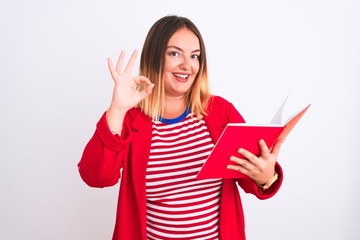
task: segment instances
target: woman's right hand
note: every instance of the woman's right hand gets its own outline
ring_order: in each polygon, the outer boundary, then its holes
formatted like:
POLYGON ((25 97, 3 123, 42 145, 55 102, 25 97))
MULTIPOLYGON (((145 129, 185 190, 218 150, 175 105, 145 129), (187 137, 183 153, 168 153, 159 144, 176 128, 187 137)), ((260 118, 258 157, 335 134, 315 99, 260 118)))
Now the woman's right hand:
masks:
POLYGON ((107 60, 110 73, 114 82, 114 87, 112 101, 110 107, 111 110, 116 111, 126 111, 137 105, 140 101, 151 93, 154 85, 147 77, 141 76, 133 77, 132 74, 133 68, 137 55, 137 50, 134 50, 132 55, 129 60, 129 61, 124 70, 123 69, 125 55, 125 51, 121 51, 115 68, 112 61, 109 57, 107 60), (144 83, 146 86, 144 90, 138 91, 135 87, 140 84, 144 83))
POLYGON ((133 67, 137 56, 137 52, 135 49, 132 55, 129 60, 129 61, 124 70, 123 69, 125 53, 124 51, 121 51, 119 58, 115 68, 112 61, 109 57, 108 60, 108 65, 112 78, 114 82, 114 87, 112 100, 109 108, 106 113, 106 117, 109 128, 112 133, 115 134, 121 135, 123 121, 126 113, 128 110, 134 107, 143 99, 151 93, 154 86, 149 79, 143 76, 139 76, 135 77, 132 76, 133 67), (145 84, 145 88, 140 92, 136 87, 140 84, 145 84))

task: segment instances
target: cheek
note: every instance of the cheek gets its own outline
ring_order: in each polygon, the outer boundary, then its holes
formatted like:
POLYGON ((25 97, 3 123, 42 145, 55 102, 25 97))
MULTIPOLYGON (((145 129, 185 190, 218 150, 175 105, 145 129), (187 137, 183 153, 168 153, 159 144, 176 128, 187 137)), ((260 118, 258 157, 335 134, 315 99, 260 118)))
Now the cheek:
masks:
POLYGON ((192 64, 193 69, 195 70, 195 68, 198 72, 200 68, 200 60, 198 59, 193 59, 192 64))
POLYGON ((200 63, 198 62, 193 64, 193 68, 192 68, 194 73, 197 74, 199 73, 200 67, 200 63))
POLYGON ((165 58, 164 66, 164 70, 166 71, 170 71, 174 69, 179 63, 175 60, 170 58, 165 58))

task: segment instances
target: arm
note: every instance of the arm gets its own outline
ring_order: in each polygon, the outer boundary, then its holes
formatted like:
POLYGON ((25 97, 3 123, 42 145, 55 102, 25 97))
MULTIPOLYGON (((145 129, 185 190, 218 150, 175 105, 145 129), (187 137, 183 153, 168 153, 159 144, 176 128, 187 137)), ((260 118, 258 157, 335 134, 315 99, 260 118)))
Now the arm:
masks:
POLYGON ((80 174, 82 178, 89 186, 98 187, 110 186, 116 184, 120 176, 120 170, 123 164, 123 157, 127 155, 126 152, 131 133, 128 127, 129 124, 124 123, 125 116, 129 110, 135 106, 144 98, 150 94, 154 85, 145 76, 132 77, 133 66, 137 56, 137 51, 134 51, 125 69, 122 70, 125 54, 122 50, 115 68, 111 59, 108 59, 108 65, 114 84, 112 100, 110 106, 107 111, 98 122, 96 130, 93 136, 85 147, 81 160, 78 165, 80 174), (142 83, 146 85, 145 89, 141 91, 136 90, 136 86, 142 83))
MULTIPOLYGON (((241 179, 237 179, 237 181, 240 186, 245 192, 253 194, 260 199, 265 199, 274 195, 280 187, 283 179, 283 173, 281 167, 278 163, 277 160, 281 145, 285 141, 280 139, 274 146, 270 152, 266 145, 262 142, 259 143, 262 150, 262 156, 259 158, 250 153, 245 150, 241 150, 241 154, 246 156, 247 159, 234 159, 234 165, 228 167, 235 169, 234 170, 243 172, 246 177, 241 179), (259 185, 266 183, 274 174, 275 171, 278 175, 278 179, 273 183, 269 189, 263 190, 259 185), (240 164, 245 164, 246 168, 240 164)), ((210 122, 216 125, 224 126, 229 122, 245 122, 240 114, 233 105, 221 98, 217 97, 217 104, 213 104, 212 111, 218 113, 216 118, 211 118, 210 122)), ((219 128, 211 127, 216 131, 212 131, 216 133, 212 135, 216 142, 218 138, 223 130, 223 127, 219 128)))
POLYGON ((151 93, 154 85, 149 79, 143 76, 132 77, 132 73, 134 64, 137 56, 137 51, 135 50, 132 55, 125 69, 122 70, 125 56, 125 52, 122 50, 120 55, 115 68, 110 58, 108 58, 108 67, 114 82, 114 86, 112 100, 109 108, 106 113, 106 118, 110 129, 113 134, 121 134, 122 130, 123 121, 127 111, 132 108, 136 106, 139 102, 151 93), (147 85, 144 90, 140 91, 136 90, 136 86, 143 83, 147 85))
POLYGON ((113 135, 110 130, 106 118, 106 114, 104 114, 99 121, 94 134, 84 149, 81 159, 78 165, 79 173, 85 183, 92 187, 102 187, 111 186, 117 183, 120 177, 120 169, 122 168, 123 162, 122 158, 126 153, 129 137, 126 137, 126 134, 122 134, 122 138, 117 134, 113 135))

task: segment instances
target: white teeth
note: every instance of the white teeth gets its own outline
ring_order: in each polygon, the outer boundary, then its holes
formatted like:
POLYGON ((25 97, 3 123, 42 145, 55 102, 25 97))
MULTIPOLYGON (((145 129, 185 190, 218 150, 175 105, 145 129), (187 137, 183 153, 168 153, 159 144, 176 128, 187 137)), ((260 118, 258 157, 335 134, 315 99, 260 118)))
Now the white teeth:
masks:
POLYGON ((173 74, 177 77, 181 77, 179 78, 187 79, 189 75, 184 75, 186 74, 182 75, 184 74, 173 74))

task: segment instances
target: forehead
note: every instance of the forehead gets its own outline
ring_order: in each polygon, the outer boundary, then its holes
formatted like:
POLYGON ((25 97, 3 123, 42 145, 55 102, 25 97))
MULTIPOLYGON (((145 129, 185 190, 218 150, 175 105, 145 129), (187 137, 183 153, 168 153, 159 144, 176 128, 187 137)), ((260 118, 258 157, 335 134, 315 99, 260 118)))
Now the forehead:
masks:
POLYGON ((196 34, 184 26, 183 28, 178 29, 171 37, 168 42, 168 47, 175 46, 179 48, 184 49, 199 50, 200 48, 200 43, 198 38, 196 34))

